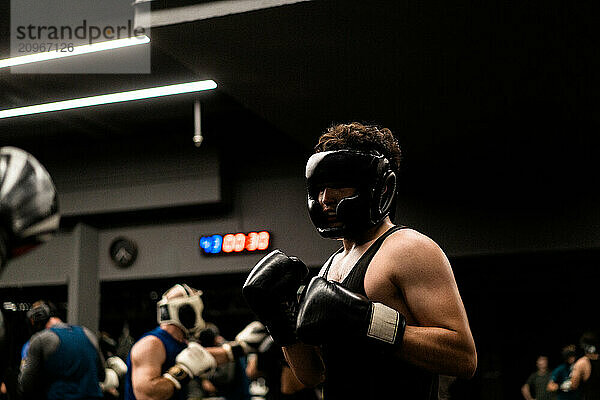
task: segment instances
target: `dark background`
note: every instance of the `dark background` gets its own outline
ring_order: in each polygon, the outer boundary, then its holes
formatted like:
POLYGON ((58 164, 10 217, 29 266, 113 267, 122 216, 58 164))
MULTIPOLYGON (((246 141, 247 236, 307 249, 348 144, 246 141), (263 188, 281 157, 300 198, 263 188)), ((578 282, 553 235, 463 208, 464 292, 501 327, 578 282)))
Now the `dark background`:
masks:
MULTIPOLYGON (((238 166, 278 157, 305 158, 319 133, 332 122, 354 120, 377 123, 393 129, 404 150, 400 195, 457 206, 466 211, 515 222, 505 235, 515 235, 533 228, 518 221, 578 220, 569 227, 582 235, 596 233, 599 227, 585 218, 598 215, 599 191, 600 63, 596 5, 594 1, 460 1, 450 2, 320 1, 156 29, 153 38, 153 75, 139 78, 146 84, 210 76, 220 83, 216 94, 203 97, 205 140, 219 145, 227 180, 239 179, 238 166)), ((534 368, 538 353, 549 354, 552 368, 559 364, 560 347, 575 342, 583 331, 600 325, 596 312, 599 253, 597 242, 589 248, 500 254, 486 252, 476 256, 450 257, 478 347, 479 365, 474 379, 456 383, 457 399, 520 399, 520 387, 534 368)), ((111 106, 94 111, 75 111, 0 123, 0 145, 18 145, 34 153, 45 163, 65 162, 94 154, 142 151, 175 151, 191 143, 191 107, 179 100, 162 100, 139 105, 111 106)), ((0 70, 0 107, 5 108, 36 103, 54 97, 69 98, 137 85, 137 76, 15 76, 0 70)), ((159 295, 176 281, 163 279, 128 282, 103 282, 101 290, 101 327, 117 337, 126 318, 135 337, 155 325, 155 293, 159 295)), ((205 292, 206 320, 215 322, 229 339, 252 318, 238 290, 246 277, 235 275, 188 277, 184 280, 205 292)), ((30 302, 45 295, 60 303, 66 301, 66 287, 2 289, 2 298, 30 302)), ((158 219, 121 216, 81 217, 97 227, 151 223, 158 219)), ((210 213, 228 214, 227 206, 217 210, 165 210, 158 221, 205 217, 210 213)), ((0 28, 8 29, 8 13, 0 10, 0 28)))

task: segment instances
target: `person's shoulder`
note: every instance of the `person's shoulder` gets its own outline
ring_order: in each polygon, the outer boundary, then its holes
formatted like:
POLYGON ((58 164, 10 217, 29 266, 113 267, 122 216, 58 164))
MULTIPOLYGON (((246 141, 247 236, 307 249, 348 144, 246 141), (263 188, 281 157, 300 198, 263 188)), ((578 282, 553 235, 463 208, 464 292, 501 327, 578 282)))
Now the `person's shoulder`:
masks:
POLYGON ((146 351, 147 349, 151 349, 157 346, 164 348, 162 340, 158 337, 152 334, 147 334, 137 341, 132 347, 132 351, 146 351))
POLYGON ((30 341, 30 347, 32 346, 36 346, 42 344, 42 345, 49 340, 53 340, 58 339, 58 335, 56 333, 49 329, 45 329, 43 330, 35 333, 31 336, 30 341))
POLYGON ((89 338, 93 338, 93 339, 97 340, 98 337, 95 332, 88 328, 84 326, 80 326, 80 329, 81 327, 83 333, 89 338))
POLYGON ((588 357, 582 356, 575 362, 574 367, 575 368, 585 368, 592 365, 588 357))
POLYGON ((431 252, 436 253, 443 252, 435 241, 426 235, 412 228, 401 228, 394 232, 385 240, 383 245, 392 250, 405 254, 426 254, 431 252))
POLYGON ((84 326, 80 326, 84 335, 85 335, 87 339, 91 342, 93 346, 99 348, 99 341, 98 337, 95 332, 88 328, 84 326))
POLYGON ((30 338, 29 345, 28 354, 45 354, 53 352, 60 344, 60 339, 56 333, 49 329, 45 329, 41 331, 36 333, 30 338))
POLYGON ((160 337, 162 332, 160 331, 150 331, 141 337, 137 342, 138 343, 154 342, 154 343, 158 342, 162 343, 162 341, 160 337))
POLYGON ((136 342, 131 349, 130 354, 133 362, 137 361, 146 360, 151 360, 162 359, 166 358, 166 350, 161 340, 157 336, 151 335, 146 335, 136 342))
POLYGON ((396 231, 384 240, 381 249, 374 258, 374 262, 383 269, 378 271, 382 276, 386 276, 398 285, 410 284, 416 280, 423 282, 452 281, 452 272, 449 261, 440 247, 430 238, 414 229, 405 228, 396 231))
POLYGON ((404 264, 426 265, 438 265, 440 261, 444 263, 447 261, 445 254, 435 241, 423 234, 413 229, 408 228, 400 229, 393 233, 386 239, 382 245, 382 249, 392 258, 398 260, 404 264))

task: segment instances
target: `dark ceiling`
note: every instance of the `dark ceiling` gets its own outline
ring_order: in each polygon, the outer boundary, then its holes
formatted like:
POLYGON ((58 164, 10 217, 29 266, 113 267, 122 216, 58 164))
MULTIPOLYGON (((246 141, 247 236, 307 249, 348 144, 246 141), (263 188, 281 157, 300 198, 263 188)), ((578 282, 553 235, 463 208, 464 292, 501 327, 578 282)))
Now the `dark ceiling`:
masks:
MULTIPOLYGON (((289 150, 304 158, 319 133, 332 122, 356 120, 376 123, 392 128, 404 149, 404 190, 472 203, 527 204, 526 209, 597 193, 600 81, 599 46, 593 2, 564 2, 557 0, 525 2, 428 1, 321 1, 307 2, 152 29, 152 75, 16 75, 0 70, 0 109, 124 89, 207 78, 215 79, 219 86, 217 92, 201 94, 206 137, 241 159, 289 150)), ((13 119, 0 120, 0 145, 18 145, 48 157, 67 157, 74 152, 109 148, 114 142, 163 146, 171 141, 191 146, 193 95, 13 119)), ((3 54, 7 54, 7 12, 0 12, 4 29, 3 54)))

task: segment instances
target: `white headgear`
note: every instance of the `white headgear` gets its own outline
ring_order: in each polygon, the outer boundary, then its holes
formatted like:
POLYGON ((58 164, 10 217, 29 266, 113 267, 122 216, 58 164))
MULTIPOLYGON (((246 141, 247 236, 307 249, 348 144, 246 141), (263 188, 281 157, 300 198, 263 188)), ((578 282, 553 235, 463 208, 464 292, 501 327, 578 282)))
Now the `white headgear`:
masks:
POLYGON ((203 307, 203 303, 201 298, 202 292, 195 290, 184 284, 176 284, 163 294, 162 298, 157 304, 157 319, 159 324, 172 324, 177 326, 183 330, 188 336, 204 328, 205 322, 202 317, 203 307), (167 299, 167 294, 177 288, 180 288, 184 296, 167 299))

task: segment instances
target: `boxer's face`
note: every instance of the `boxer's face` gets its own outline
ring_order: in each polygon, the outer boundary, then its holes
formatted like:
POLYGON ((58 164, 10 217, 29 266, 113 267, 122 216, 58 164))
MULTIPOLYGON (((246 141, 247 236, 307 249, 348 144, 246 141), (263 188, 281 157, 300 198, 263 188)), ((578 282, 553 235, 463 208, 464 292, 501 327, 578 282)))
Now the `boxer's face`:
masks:
POLYGON ((352 196, 357 192, 357 188, 332 188, 326 187, 319 191, 318 201, 327 217, 329 223, 334 224, 339 224, 336 219, 336 208, 339 202, 344 198, 352 196))

